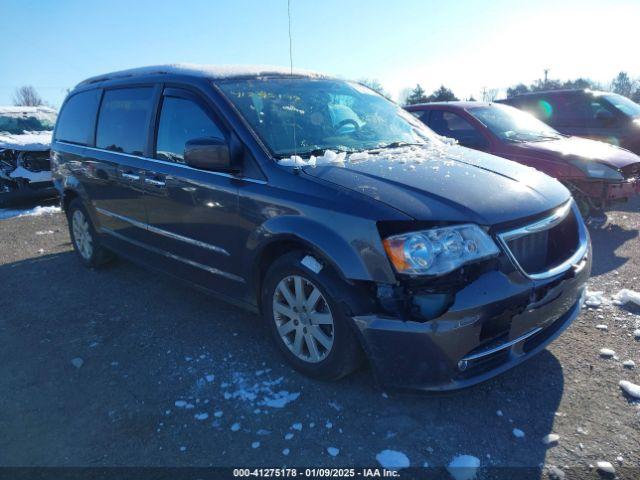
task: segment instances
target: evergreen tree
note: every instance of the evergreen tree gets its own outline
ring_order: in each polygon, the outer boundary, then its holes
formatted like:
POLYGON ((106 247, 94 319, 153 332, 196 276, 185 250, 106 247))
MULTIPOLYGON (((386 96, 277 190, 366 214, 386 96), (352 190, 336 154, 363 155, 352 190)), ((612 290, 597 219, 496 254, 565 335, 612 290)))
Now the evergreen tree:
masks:
POLYGON ((447 101, 457 101, 458 99, 453 92, 453 91, 441 85, 440 88, 433 92, 426 100, 430 102, 447 101))
POLYGON ((405 105, 411 105, 423 103, 427 103, 428 99, 423 88, 418 84, 416 86, 407 97, 405 101, 405 105))

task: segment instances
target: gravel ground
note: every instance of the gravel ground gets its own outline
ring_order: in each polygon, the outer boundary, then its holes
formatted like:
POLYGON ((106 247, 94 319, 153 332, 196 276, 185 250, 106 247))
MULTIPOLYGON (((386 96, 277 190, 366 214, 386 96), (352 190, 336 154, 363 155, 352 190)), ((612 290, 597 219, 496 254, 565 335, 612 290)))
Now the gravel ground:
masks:
MULTIPOLYGON (((608 461, 616 468, 616 478, 640 478, 640 405, 623 394, 617 382, 624 379, 640 384, 640 344, 632 335, 640 325, 640 307, 609 305, 587 310, 551 347, 521 366, 475 388, 449 395, 407 395, 381 392, 367 369, 334 384, 307 379, 284 365, 259 318, 122 260, 99 272, 83 269, 72 250, 63 214, 57 213, 0 220, 0 466, 155 466, 302 467, 377 466, 376 455, 387 448, 405 453, 414 468, 426 463, 436 470, 411 470, 409 476, 447 477, 443 469, 456 455, 473 455, 481 460, 480 478, 546 478, 554 466, 568 478, 599 478, 595 462, 608 461), (546 446, 541 439, 550 432, 560 435, 558 443, 546 446), (615 358, 601 359, 600 348, 615 350, 615 358), (634 359, 637 369, 624 368, 622 361, 634 359), (525 437, 517 438, 513 429, 521 430, 525 437), (596 329, 597 324, 607 325, 608 331, 596 329), (334 457, 327 448, 340 449, 334 457)), ((604 291, 607 299, 624 287, 640 290, 640 240, 640 201, 610 213, 607 224, 591 230, 594 249, 594 267, 589 289, 604 291)))

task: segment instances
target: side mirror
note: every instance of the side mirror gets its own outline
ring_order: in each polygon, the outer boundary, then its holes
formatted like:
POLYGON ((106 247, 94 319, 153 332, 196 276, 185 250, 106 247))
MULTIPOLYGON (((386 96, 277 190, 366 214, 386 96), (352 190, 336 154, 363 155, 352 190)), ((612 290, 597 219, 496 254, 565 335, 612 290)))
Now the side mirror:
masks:
POLYGON ((190 140, 185 144, 184 157, 184 163, 192 167, 200 169, 227 172, 235 172, 239 171, 239 166, 232 160, 229 147, 224 139, 220 139, 211 137, 204 137, 190 140))

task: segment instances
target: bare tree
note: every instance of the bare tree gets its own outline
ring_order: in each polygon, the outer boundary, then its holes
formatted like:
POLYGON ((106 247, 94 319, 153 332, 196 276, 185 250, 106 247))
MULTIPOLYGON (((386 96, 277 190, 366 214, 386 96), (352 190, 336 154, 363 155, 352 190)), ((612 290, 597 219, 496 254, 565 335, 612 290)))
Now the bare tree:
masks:
POLYGON ((23 86, 16 89, 13 100, 15 106, 39 106, 44 104, 43 100, 33 86, 23 86))
POLYGON ((364 85, 378 93, 388 99, 391 99, 390 95, 387 93, 382 85, 377 79, 372 79, 364 78, 359 80, 359 84, 360 83, 364 85))
POLYGON ((495 88, 489 88, 483 87, 482 92, 482 101, 485 102, 494 102, 497 97, 499 93, 499 89, 495 88))

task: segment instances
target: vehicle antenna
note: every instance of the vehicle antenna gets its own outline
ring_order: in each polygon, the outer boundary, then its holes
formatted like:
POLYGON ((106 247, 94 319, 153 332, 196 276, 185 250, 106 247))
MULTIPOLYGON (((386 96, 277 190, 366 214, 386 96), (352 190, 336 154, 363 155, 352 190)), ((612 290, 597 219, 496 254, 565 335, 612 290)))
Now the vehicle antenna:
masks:
MULTIPOLYGON (((289 45, 290 69, 290 74, 293 78, 293 51, 292 47, 291 18, 291 0, 287 0, 288 25, 289 45)), ((293 118, 293 144, 294 158, 297 164, 297 151, 296 128, 296 109, 294 104, 293 106, 292 112, 293 118)), ((295 98, 292 94, 292 101, 293 103, 295 98)))

